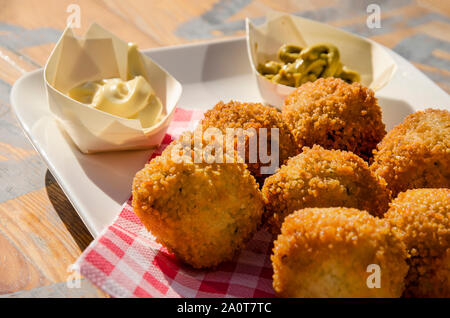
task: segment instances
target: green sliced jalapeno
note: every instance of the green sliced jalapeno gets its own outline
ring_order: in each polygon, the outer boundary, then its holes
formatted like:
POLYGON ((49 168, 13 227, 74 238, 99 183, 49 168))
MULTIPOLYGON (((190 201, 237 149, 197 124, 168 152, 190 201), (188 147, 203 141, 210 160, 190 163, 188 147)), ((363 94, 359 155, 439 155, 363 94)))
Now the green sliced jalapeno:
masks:
POLYGON ((298 59, 302 49, 300 46, 288 44, 284 44, 278 51, 278 58, 282 61, 286 63, 291 63, 298 59))
POLYGON ((360 81, 360 75, 355 71, 349 69, 342 65, 338 48, 332 44, 326 43, 320 43, 304 48, 296 45, 288 44, 282 45, 278 51, 278 58, 283 62, 269 61, 258 65, 258 72, 273 82, 279 84, 297 87, 309 81, 314 81, 319 78, 334 77, 341 78, 349 83, 360 81))
POLYGON ((360 82, 360 75, 356 71, 350 70, 344 66, 339 76, 341 78, 345 81, 349 83, 356 82, 360 82))
POLYGON ((280 63, 275 61, 269 61, 264 64, 260 64, 258 67, 258 72, 264 75, 276 75, 279 71, 283 65, 283 64, 280 63))

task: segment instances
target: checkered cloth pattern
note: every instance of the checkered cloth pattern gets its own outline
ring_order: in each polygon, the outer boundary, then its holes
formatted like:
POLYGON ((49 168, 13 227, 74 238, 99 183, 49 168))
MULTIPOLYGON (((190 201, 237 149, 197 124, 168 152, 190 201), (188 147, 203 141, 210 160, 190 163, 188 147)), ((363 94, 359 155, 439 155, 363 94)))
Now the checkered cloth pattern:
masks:
MULTIPOLYGON (((238 297, 249 298, 254 297, 261 298, 274 296, 272 285, 272 269, 270 259, 270 253, 272 245, 272 236, 264 231, 258 232, 239 255, 232 261, 224 263, 214 270, 196 270, 182 263, 164 247, 156 242, 154 238, 145 228, 133 211, 130 197, 113 223, 109 226, 89 245, 76 262, 74 268, 98 287, 113 297, 238 297)), ((161 154, 162 150, 174 139, 187 130, 193 130, 203 115, 203 111, 197 110, 177 109, 174 117, 160 148, 153 153, 150 159, 161 154)))

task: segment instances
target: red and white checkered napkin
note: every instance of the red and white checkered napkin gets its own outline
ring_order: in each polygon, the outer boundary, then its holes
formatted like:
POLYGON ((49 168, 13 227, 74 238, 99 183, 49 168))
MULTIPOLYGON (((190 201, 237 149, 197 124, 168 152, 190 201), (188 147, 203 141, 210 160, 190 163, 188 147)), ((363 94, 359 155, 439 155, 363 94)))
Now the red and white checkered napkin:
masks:
MULTIPOLYGON (((104 230, 103 234, 93 241, 76 262, 75 266, 81 274, 107 293, 114 297, 269 297, 274 297, 272 286, 272 269, 270 259, 270 252, 272 245, 272 239, 271 235, 263 231, 258 232, 243 251, 233 261, 222 264, 214 270, 196 270, 180 262, 151 236, 132 210, 131 197, 124 205, 116 220, 104 230)), ((173 120, 161 147, 153 153, 152 158, 158 155, 173 139, 178 137, 183 131, 192 130, 203 115, 203 111, 195 110, 177 109, 173 120)))

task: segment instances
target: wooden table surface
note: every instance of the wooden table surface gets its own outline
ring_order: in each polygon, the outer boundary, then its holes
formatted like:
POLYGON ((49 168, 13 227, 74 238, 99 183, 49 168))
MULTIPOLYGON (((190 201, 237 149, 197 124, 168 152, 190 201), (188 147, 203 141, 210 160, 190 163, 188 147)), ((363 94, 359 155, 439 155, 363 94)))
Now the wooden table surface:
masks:
POLYGON ((446 91, 450 93, 450 2, 438 0, 313 0, 172 0, 168 1, 154 0, 103 0, 80 1, 72 0, 0 0, 0 295, 7 297, 103 297, 107 296, 86 280, 80 277, 80 288, 69 288, 65 282, 72 277, 69 267, 93 239, 42 160, 21 131, 9 104, 9 96, 12 85, 20 76, 44 65, 55 43, 61 34, 71 13, 67 12, 71 3, 79 5, 81 16, 79 34, 83 33, 93 21, 98 22, 125 40, 137 43, 141 49, 243 35, 245 17, 261 18, 271 9, 288 12, 327 23, 372 39, 392 49, 410 61, 446 91), (372 3, 380 4, 381 11, 381 28, 369 29, 366 23, 368 17, 367 6, 372 3))

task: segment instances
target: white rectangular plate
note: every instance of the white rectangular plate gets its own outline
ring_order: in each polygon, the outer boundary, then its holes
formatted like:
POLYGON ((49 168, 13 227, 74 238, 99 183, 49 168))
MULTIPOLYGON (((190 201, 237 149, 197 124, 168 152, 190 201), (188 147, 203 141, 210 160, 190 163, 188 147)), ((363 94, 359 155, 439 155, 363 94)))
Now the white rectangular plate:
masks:
MULTIPOLYGON (((132 151, 85 155, 80 152, 65 133, 61 130, 49 111, 47 103, 42 70, 37 70, 25 75, 14 84, 11 94, 11 104, 23 129, 33 145, 42 157, 53 175, 94 237, 98 236, 101 231, 112 222, 124 203, 130 195, 132 180, 136 172, 144 166, 152 151, 132 151)), ((177 107, 210 109, 220 100, 226 101, 233 100, 256 102, 261 100, 249 63, 245 39, 241 38, 189 45, 152 49, 145 52, 183 84, 183 94, 177 107)), ((431 107, 445 109, 450 109, 450 100, 448 94, 440 88, 407 61, 392 51, 389 51, 398 65, 398 70, 391 82, 376 94, 383 111, 383 119, 388 130, 403 120, 406 115, 415 111, 431 107)))

